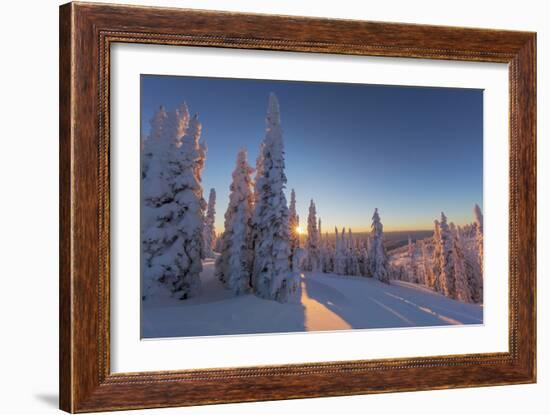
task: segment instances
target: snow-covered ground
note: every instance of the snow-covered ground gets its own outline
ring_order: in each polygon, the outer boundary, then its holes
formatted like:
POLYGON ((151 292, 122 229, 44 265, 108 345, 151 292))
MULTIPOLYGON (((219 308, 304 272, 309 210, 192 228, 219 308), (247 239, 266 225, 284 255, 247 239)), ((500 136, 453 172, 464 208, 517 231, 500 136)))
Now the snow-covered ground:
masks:
POLYGON ((252 294, 235 297, 214 277, 214 262, 206 259, 201 277, 202 285, 200 296, 183 301, 167 297, 144 302, 142 308, 142 338, 268 333, 331 330, 433 326, 464 324, 483 324, 483 307, 476 304, 468 304, 453 300, 436 293, 423 286, 401 281, 393 281, 388 285, 371 278, 305 272, 301 274, 301 303, 280 303, 259 298, 252 294))

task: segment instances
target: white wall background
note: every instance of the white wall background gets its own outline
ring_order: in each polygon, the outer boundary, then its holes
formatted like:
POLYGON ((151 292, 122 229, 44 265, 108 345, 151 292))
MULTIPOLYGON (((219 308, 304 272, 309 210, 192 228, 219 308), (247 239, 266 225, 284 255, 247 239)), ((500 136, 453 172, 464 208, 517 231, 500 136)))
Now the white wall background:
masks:
MULTIPOLYGON (((27 413, 44 414, 57 412, 57 337, 58 177, 58 0, 27 0, 18 2, 5 2, 2 7, 0 85, 0 176, 1 180, 0 225, 0 317, 1 327, 0 354, 1 412, 11 414, 27 413)), ((547 253, 550 249, 548 215, 550 208, 549 192, 544 183, 550 179, 550 145, 548 141, 548 104, 550 90, 544 82, 544 72, 549 62, 550 15, 543 0, 495 1, 463 0, 459 2, 443 2, 433 0, 361 2, 350 0, 327 1, 267 0, 257 1, 235 0, 146 1, 132 0, 133 4, 164 5, 209 9, 346 18, 538 31, 538 126, 539 148, 538 171, 539 192, 538 221, 539 383, 527 385, 363 396, 225 405, 132 412, 182 415, 312 413, 344 412, 348 414, 387 413, 457 414, 490 412, 499 414, 547 413, 550 386, 549 301, 542 301, 550 286, 544 276, 550 271, 547 253)))

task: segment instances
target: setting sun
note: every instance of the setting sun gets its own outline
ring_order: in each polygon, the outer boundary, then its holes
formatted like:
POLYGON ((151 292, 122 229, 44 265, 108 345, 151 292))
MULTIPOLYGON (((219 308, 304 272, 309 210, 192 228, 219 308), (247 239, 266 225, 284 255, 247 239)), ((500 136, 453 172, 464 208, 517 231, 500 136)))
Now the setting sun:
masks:
POLYGON ((296 232, 301 235, 302 234, 306 233, 305 232, 304 229, 299 226, 296 227, 296 232))

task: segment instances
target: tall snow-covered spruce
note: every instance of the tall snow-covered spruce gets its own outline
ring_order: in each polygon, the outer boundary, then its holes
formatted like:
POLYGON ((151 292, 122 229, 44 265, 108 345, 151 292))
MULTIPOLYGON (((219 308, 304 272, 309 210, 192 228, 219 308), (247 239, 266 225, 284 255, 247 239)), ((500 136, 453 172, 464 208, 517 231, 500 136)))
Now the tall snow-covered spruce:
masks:
POLYGON ((300 246, 299 224, 299 220, 296 209, 296 199, 295 190, 292 188, 289 209, 289 222, 290 248, 290 252, 291 256, 290 259, 292 265, 293 263, 293 258, 295 250, 300 246))
POLYGON ((232 175, 232 181, 230 188, 229 204, 225 214, 224 231, 221 237, 221 252, 216 261, 216 275, 234 294, 239 295, 249 292, 251 287, 252 255, 250 248, 251 228, 250 228, 253 204, 252 182, 251 175, 253 171, 247 160, 246 150, 241 150, 238 154, 235 168, 232 175))
POLYGON ((432 288, 434 287, 434 277, 431 258, 428 256, 428 252, 427 250, 425 241, 421 239, 420 244, 422 257, 421 262, 422 260, 423 280, 425 285, 432 288))
POLYGON ((474 211, 476 221, 475 222, 475 228, 476 246, 478 253, 478 259, 481 270, 483 273, 483 215, 480 208, 478 204, 475 204, 474 211))
POLYGON ((441 259, 443 247, 442 246, 440 227, 440 224, 438 220, 434 220, 433 250, 432 257, 432 277, 430 287, 436 291, 444 294, 444 285, 441 278, 441 259))
POLYGON ((200 287, 200 274, 202 270, 203 235, 205 202, 202 196, 203 192, 201 181, 202 168, 204 167, 206 152, 199 142, 202 128, 196 114, 189 122, 189 126, 178 147, 172 153, 170 164, 173 178, 171 187, 173 192, 177 234, 177 239, 170 250, 173 255, 173 262, 176 269, 176 278, 173 284, 173 290, 181 300, 197 295, 200 287))
POLYGON ((345 243, 345 229, 343 229, 340 237, 337 227, 335 227, 335 246, 334 261, 333 270, 335 274, 342 275, 346 275, 346 266, 345 243))
POLYGON ((199 274, 202 270, 201 255, 203 247, 202 237, 204 205, 200 175, 205 158, 205 152, 201 152, 199 142, 201 131, 201 125, 196 116, 190 120, 187 106, 183 104, 164 115, 162 108, 153 119, 150 145, 154 146, 147 170, 142 183, 143 205, 142 214, 142 242, 144 293, 145 298, 155 295, 159 288, 164 286, 180 299, 185 299, 197 294, 200 286, 199 274))
POLYGON ((469 303, 473 301, 466 265, 466 260, 464 254, 464 248, 457 228, 453 222, 451 222, 450 227, 453 249, 454 276, 455 298, 461 301, 469 303))
POLYGON ((359 253, 356 247, 356 244, 352 233, 352 229, 348 228, 347 253, 347 264, 346 266, 348 275, 360 275, 359 264, 359 253))
POLYGON ((380 220, 377 207, 372 217, 371 234, 371 241, 369 255, 369 272, 370 276, 379 280, 385 283, 389 283, 389 266, 388 257, 383 242, 383 226, 380 220))
POLYGON ((309 208, 308 217, 307 237, 306 242, 307 257, 307 261, 306 270, 311 271, 319 271, 320 267, 319 241, 319 237, 317 225, 316 210, 315 203, 311 199, 309 208))
MULTIPOLYGON (((153 175, 158 174, 158 169, 165 167, 160 164, 160 157, 167 157, 168 153, 164 143, 162 142, 164 125, 168 116, 163 106, 161 106, 150 121, 150 134, 145 137, 142 141, 142 151, 141 164, 142 172, 141 176, 144 183, 147 177, 152 164, 156 165, 152 171, 153 175), (163 151, 160 151, 161 147, 163 151)), ((145 196, 150 196, 149 192, 145 192, 145 196)), ((144 186, 144 190, 149 190, 144 186)), ((151 180, 147 183, 150 184, 151 180)))
POLYGON ((213 249, 216 236, 214 224, 215 224, 215 217, 216 209, 215 211, 216 199, 216 192, 214 188, 210 189, 208 204, 203 233, 204 245, 204 249, 205 257, 210 258, 214 258, 214 253, 213 249))
POLYGON ((256 240, 254 242, 254 261, 252 283, 254 291, 257 296, 282 302, 286 302, 293 298, 299 287, 299 281, 297 275, 291 272, 290 263, 290 240, 288 224, 289 213, 284 192, 285 185, 287 180, 285 174, 284 149, 280 117, 279 105, 276 96, 272 93, 269 97, 268 108, 266 120, 266 133, 261 150, 261 165, 258 170, 262 173, 256 177, 254 223, 256 240))
POLYGON ((441 219, 439 223, 439 233, 441 249, 439 253, 439 266, 441 271, 440 276, 440 289, 443 294, 452 298, 455 298, 456 294, 455 287, 455 259, 453 249, 453 240, 450 228, 445 214, 441 211, 441 219))

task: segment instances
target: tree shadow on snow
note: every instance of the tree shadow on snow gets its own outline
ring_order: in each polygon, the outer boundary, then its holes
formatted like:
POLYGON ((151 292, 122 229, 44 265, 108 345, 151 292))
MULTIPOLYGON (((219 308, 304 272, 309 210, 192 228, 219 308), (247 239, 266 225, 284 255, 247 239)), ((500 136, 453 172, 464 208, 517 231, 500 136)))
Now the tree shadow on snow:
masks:
POLYGON ((336 288, 318 279, 313 275, 309 275, 304 279, 306 292, 309 297, 317 301, 339 316, 343 320, 347 322, 353 329, 380 328, 410 327, 413 325, 406 317, 394 310, 376 295, 380 289, 377 287, 373 290, 372 284, 377 284, 377 281, 356 281, 343 279, 337 282, 342 286, 336 288))

